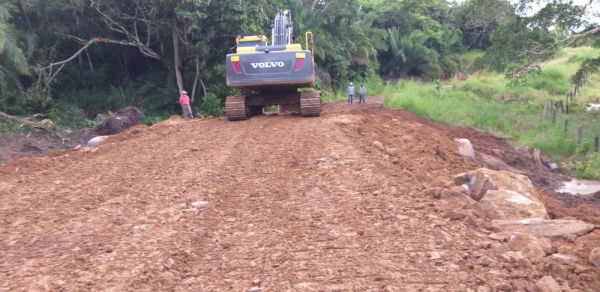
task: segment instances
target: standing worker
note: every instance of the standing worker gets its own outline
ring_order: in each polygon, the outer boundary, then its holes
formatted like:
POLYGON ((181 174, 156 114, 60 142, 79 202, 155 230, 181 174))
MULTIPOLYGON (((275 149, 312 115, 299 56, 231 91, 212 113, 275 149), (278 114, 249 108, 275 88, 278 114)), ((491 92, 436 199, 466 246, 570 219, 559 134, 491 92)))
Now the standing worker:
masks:
POLYGON ((348 104, 352 104, 353 102, 353 98, 355 91, 355 89, 352 82, 351 81, 347 89, 348 93, 348 104))
POLYGON ((183 117, 192 119, 194 118, 192 112, 190 105, 190 99, 185 90, 184 89, 181 93, 179 100, 179 102, 182 108, 183 113, 183 117))
POLYGON ((366 103, 365 100, 365 95, 367 91, 367 89, 361 84, 359 88, 359 104, 362 103, 366 103))

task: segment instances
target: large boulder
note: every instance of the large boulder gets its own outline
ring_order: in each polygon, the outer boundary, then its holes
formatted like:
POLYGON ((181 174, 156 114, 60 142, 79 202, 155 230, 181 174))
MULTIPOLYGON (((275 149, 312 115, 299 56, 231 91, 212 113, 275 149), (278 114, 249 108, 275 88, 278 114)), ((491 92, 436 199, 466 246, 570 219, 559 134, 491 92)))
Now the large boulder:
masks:
POLYGON ((528 218, 530 219, 514 220, 492 220, 492 224, 493 228, 511 232, 521 232, 549 238, 566 239, 573 236, 578 237, 586 234, 595 229, 594 225, 578 220, 548 220, 537 218, 528 218))
POLYGON ((497 171, 485 168, 481 168, 464 174, 465 178, 465 185, 469 187, 473 199, 480 201, 486 194, 489 190, 506 190, 518 193, 532 201, 542 204, 536 188, 526 176, 505 171, 497 171))
POLYGON ((537 190, 526 176, 505 171, 497 171, 484 168, 473 171, 460 174, 454 178, 453 184, 460 185, 464 188, 468 189, 472 199, 479 202, 486 217, 493 220, 506 220, 513 219, 534 218, 549 219, 546 208, 541 200, 537 190))
POLYGON ((548 215, 545 207, 542 203, 533 200, 528 197, 514 191, 502 189, 504 190, 488 190, 484 197, 480 201, 481 206, 486 216, 491 219, 511 219, 534 218, 548 219, 548 215))
POLYGON ((143 117, 142 111, 135 107, 129 106, 119 110, 112 115, 108 117, 94 127, 93 132, 99 135, 105 136, 106 135, 113 135, 122 132, 122 131, 138 124, 143 117))

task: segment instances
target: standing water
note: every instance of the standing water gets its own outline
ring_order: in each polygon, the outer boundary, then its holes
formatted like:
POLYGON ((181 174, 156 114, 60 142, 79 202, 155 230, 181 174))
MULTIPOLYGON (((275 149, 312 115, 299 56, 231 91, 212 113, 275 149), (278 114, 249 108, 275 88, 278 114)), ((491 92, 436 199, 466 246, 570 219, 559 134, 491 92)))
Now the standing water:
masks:
POLYGON ((563 184, 560 188, 555 191, 559 192, 568 193, 576 195, 588 195, 593 194, 600 191, 600 181, 582 180, 572 179, 572 180, 563 184))

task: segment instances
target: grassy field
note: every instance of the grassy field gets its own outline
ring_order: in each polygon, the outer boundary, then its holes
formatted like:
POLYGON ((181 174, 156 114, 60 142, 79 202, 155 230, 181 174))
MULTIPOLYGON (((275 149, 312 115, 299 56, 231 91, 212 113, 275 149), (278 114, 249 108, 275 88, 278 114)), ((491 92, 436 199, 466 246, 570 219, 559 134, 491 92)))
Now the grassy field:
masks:
MULTIPOLYGON (((515 146, 528 146, 539 149, 557 162, 574 155, 575 160, 564 167, 570 170, 572 175, 582 178, 600 179, 600 155, 593 152, 594 137, 600 135, 600 112, 585 112, 587 102, 598 102, 600 98, 600 76, 593 75, 581 90, 581 95, 574 98, 569 114, 557 113, 556 122, 552 124, 552 117, 550 113, 547 120, 542 120, 544 103, 562 100, 566 102, 566 97, 574 86, 570 82, 570 77, 577 70, 579 63, 587 57, 600 55, 600 51, 587 48, 564 50, 560 57, 544 64, 541 74, 530 78, 525 86, 509 87, 503 75, 486 72, 475 73, 465 81, 454 80, 440 84, 402 80, 395 84, 386 86, 382 91, 385 106, 391 108, 405 109, 438 123, 473 127, 479 130, 489 131, 501 136, 511 136, 515 146), (578 125, 583 127, 583 141, 579 145, 575 139, 578 125), (565 118, 569 120, 567 131, 564 131, 565 118)), ((466 61, 475 59, 478 53, 472 53, 466 56, 466 61)))

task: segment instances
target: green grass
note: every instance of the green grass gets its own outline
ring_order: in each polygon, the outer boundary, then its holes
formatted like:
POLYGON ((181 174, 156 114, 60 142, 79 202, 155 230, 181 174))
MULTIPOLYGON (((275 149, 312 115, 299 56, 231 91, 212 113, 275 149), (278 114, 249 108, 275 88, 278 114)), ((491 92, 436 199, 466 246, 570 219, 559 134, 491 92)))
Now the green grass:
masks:
POLYGON ((0 119, 0 146, 3 146, 5 142, 4 139, 15 135, 19 135, 31 132, 31 128, 28 126, 26 126, 16 122, 2 119, 0 119))
MULTIPOLYGON (((384 105, 389 108, 405 109, 438 123, 472 127, 479 130, 492 132, 498 135, 513 137, 514 146, 530 146, 548 154, 554 161, 558 162, 573 155, 577 158, 574 163, 564 166, 576 177, 595 179, 600 179, 600 155, 593 153, 593 138, 600 134, 600 112, 585 112, 585 103, 600 99, 600 76, 593 76, 581 90, 581 96, 577 96, 569 114, 557 113, 556 122, 552 124, 552 117, 550 113, 547 120, 542 119, 545 102, 564 100, 572 88, 570 77, 578 68, 578 62, 562 62, 545 66, 540 74, 529 78, 525 86, 509 87, 503 75, 484 72, 480 75, 473 75, 466 81, 453 80, 438 91, 435 83, 420 83, 415 81, 401 80, 396 84, 387 86, 383 89, 384 105), (578 125, 583 127, 583 143, 577 144, 575 140, 578 125), (564 119, 569 119, 568 131, 564 131, 564 119)), ((600 50, 579 49, 579 53, 592 56, 600 50)), ((566 54, 573 54, 574 50, 569 50, 566 54)))

